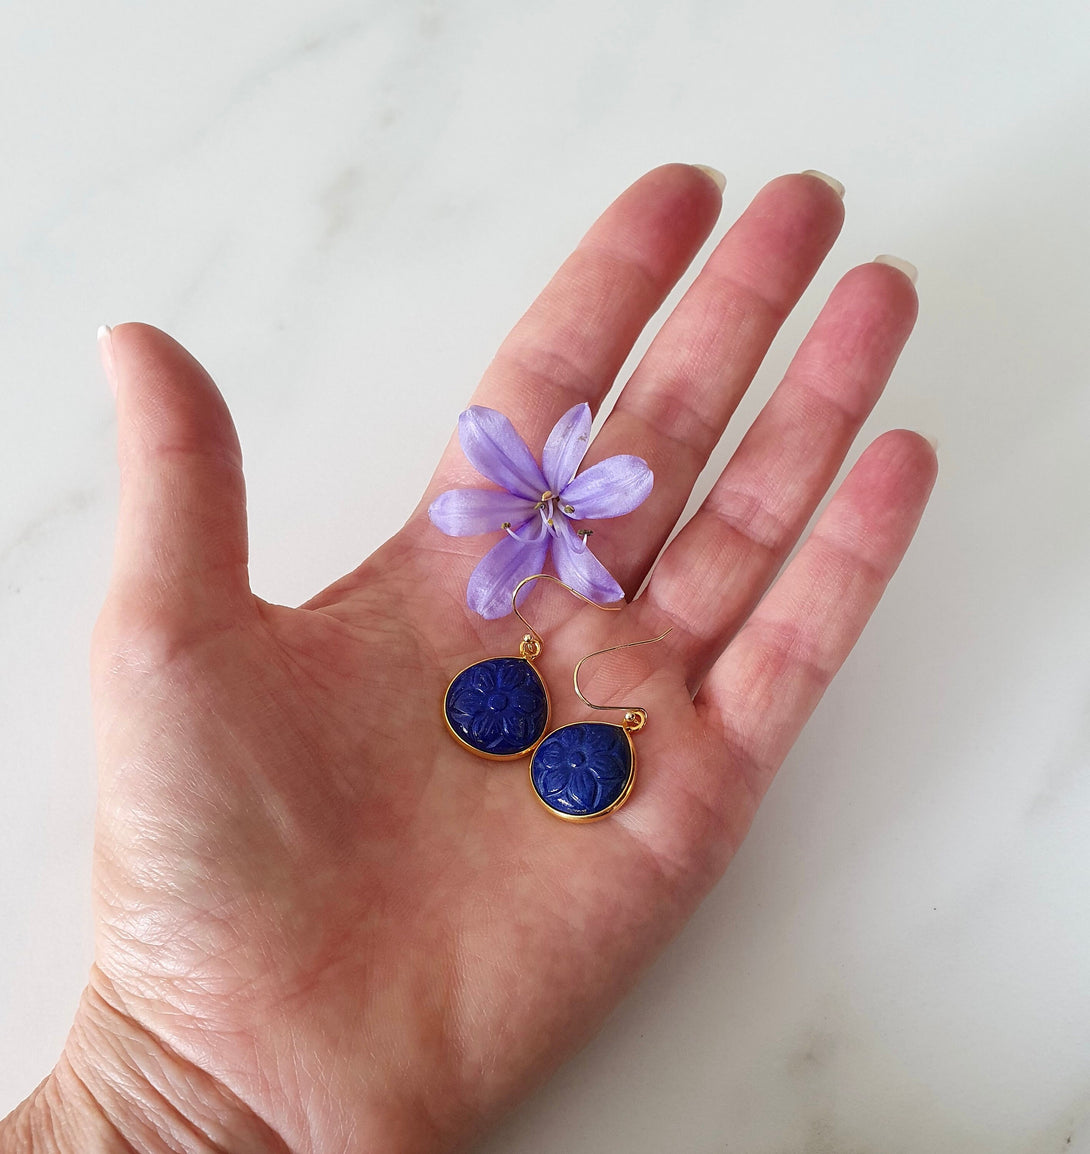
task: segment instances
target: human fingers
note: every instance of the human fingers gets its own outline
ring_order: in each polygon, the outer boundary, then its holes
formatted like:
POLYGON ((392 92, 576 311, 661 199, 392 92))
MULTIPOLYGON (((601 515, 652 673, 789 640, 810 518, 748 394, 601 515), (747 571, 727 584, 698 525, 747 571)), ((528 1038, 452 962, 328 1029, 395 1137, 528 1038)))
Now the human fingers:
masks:
MULTIPOLYGON (((597 408, 638 337, 711 231, 721 207, 720 189, 707 172, 693 165, 669 164, 650 171, 634 183, 605 210, 504 341, 470 401, 503 412, 535 453, 539 453, 549 431, 562 413, 583 401, 597 408)), ((480 485, 480 477, 455 445, 445 454, 428 493, 461 485, 480 485)))
POLYGON ((113 622, 122 614, 130 624, 171 621, 180 629, 191 630, 228 620, 253 603, 248 584, 245 497, 240 446, 227 406, 213 381, 193 357, 172 338, 150 325, 129 323, 102 333, 103 358, 116 391, 120 485, 119 515, 112 576, 105 618, 113 622))
POLYGON ((694 704, 709 730, 719 735, 723 758, 702 765, 702 779, 689 783, 709 805, 722 798, 727 777, 744 781, 749 796, 759 799, 834 675, 843 663, 876 606, 911 541, 933 485, 937 466, 933 447, 920 435, 900 429, 880 436, 862 455, 820 518, 811 535, 708 674, 694 704))
POLYGON ((622 392, 587 457, 587 466, 616 453, 636 454, 648 462, 655 476, 653 496, 627 518, 622 535, 607 531, 595 538, 595 551, 630 595, 639 586, 685 506, 695 482, 783 322, 811 280, 838 235, 844 219, 842 194, 812 173, 781 176, 764 187, 716 247, 691 287, 665 322, 622 392))
POLYGON ((917 298, 909 276, 887 265, 873 262, 851 270, 840 280, 775 390, 699 510, 664 552, 641 601, 676 627, 675 642, 693 690, 774 577, 836 475, 860 427, 884 388, 916 318, 917 298))

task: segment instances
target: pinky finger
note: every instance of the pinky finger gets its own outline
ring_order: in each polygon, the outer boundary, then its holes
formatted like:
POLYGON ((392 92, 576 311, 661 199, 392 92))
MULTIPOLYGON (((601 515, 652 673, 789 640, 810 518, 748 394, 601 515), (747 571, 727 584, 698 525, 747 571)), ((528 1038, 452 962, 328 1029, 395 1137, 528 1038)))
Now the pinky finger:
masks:
POLYGON ((900 429, 881 436, 866 450, 841 486, 804 545, 710 671, 694 703, 712 728, 721 730, 755 799, 760 798, 828 685, 852 649, 901 560, 918 524, 936 476, 935 452, 923 437, 900 429))

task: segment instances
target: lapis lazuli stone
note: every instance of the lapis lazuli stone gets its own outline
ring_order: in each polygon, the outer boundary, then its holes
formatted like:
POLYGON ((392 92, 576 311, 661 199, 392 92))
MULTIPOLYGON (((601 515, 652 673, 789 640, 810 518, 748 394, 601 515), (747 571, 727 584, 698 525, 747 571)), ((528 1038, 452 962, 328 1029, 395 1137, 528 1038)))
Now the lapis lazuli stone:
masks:
POLYGON ((633 773, 632 749, 626 731, 619 725, 600 723, 578 723, 558 728, 548 735, 535 752, 530 767, 531 782, 538 795, 547 806, 562 815, 575 818, 589 818, 607 811, 624 796, 633 773))
POLYGON ((541 678, 530 662, 519 657, 497 657, 479 662, 462 671, 452 682, 447 692, 444 705, 447 721, 458 738, 474 750, 497 757, 515 756, 530 749, 544 733, 548 718, 548 698, 541 678))

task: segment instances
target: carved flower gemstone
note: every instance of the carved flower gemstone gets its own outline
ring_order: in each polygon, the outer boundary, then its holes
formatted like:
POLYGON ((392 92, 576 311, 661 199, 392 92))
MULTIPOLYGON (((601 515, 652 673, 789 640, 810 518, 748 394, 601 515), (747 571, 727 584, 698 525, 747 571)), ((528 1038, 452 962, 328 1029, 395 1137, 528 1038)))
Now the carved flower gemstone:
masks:
POLYGON ((621 726, 601 723, 581 723, 562 727, 550 733, 535 752, 531 765, 531 779, 536 792, 549 808, 569 817, 591 817, 608 809, 622 797, 632 774, 632 751, 627 735, 621 726))
POLYGON ((479 662, 463 671, 455 678, 447 692, 445 706, 447 720, 458 737, 473 749, 499 757, 515 755, 531 748, 544 732, 548 717, 548 702, 543 683, 533 666, 524 658, 500 657, 479 662))

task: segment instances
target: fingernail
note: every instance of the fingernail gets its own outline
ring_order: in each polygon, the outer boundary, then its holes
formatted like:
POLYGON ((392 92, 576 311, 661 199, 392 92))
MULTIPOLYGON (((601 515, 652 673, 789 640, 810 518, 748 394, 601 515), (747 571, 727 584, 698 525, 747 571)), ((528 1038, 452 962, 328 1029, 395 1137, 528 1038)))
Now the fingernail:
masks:
POLYGON ((707 175, 716 185, 721 193, 725 187, 726 179, 724 174, 713 167, 701 164, 692 165, 707 175))
POLYGON ((101 363, 113 396, 116 398, 117 392, 117 379, 112 338, 112 329, 107 325, 99 325, 97 336, 101 363))
POLYGON ((939 442, 937 437, 922 433, 919 434, 925 438, 932 447, 935 452, 937 453, 939 446, 939 442))
POLYGON ((815 169, 803 170, 802 175, 808 175, 817 178, 825 183, 834 190, 842 200, 845 194, 845 187, 839 180, 827 174, 815 169))
POLYGON ((916 267, 909 262, 895 256, 887 254, 882 254, 874 258, 874 263, 881 263, 897 269, 903 273, 910 279, 913 284, 916 284, 918 277, 918 271, 916 267))

